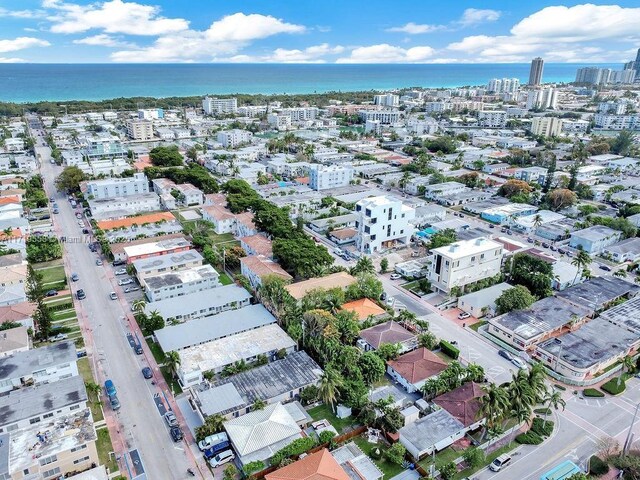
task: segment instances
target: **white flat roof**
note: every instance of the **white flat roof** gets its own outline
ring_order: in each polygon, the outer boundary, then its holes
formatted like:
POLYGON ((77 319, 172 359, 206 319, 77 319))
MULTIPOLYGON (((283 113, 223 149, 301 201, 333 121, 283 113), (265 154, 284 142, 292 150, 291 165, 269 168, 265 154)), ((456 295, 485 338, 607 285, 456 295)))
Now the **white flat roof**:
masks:
POLYGON ((455 259, 456 258, 460 258, 498 248, 502 248, 501 244, 492 240, 490 240, 484 237, 481 237, 476 239, 459 241, 447 246, 440 247, 432 250, 437 253, 449 258, 455 259))

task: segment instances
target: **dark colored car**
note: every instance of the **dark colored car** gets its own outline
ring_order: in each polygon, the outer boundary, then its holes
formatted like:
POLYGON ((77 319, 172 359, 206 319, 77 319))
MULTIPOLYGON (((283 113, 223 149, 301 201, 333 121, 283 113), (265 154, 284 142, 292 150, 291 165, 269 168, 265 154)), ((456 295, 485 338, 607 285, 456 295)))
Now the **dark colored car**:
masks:
POLYGON ((74 281, 74 282, 79 280, 79 277, 77 273, 73 273, 71 276, 71 280, 74 281))
POLYGON ((58 291, 56 290, 50 290, 46 292, 46 296, 49 297, 55 296, 58 295, 58 291))
POLYGON ((86 295, 83 289, 79 289, 76 294, 78 300, 82 300, 86 298, 86 295))
POLYGON ((598 266, 600 267, 599 268, 605 271, 611 271, 611 268, 609 266, 602 264, 598 266))
POLYGON ((504 358, 510 361, 514 360, 513 359, 513 356, 508 352, 504 350, 499 350, 498 354, 504 358))
POLYGON ((203 452, 206 459, 207 458, 208 459, 214 456, 218 453, 228 448, 229 448, 230 444, 229 441, 223 441, 207 449, 203 452))
POLYGON ((170 434, 174 442, 178 442, 182 440, 183 438, 183 433, 182 431, 179 427, 175 426, 170 428, 170 434))
POLYGON ((124 265, 126 264, 126 261, 122 260, 114 260, 112 263, 112 264, 114 267, 124 265))
POLYGON ((143 350, 141 346, 139 344, 134 347, 135 354, 139 355, 143 354, 143 350))
POLYGON ((143 377, 146 379, 149 379, 153 378, 153 374, 152 370, 148 367, 144 367, 142 370, 143 377))

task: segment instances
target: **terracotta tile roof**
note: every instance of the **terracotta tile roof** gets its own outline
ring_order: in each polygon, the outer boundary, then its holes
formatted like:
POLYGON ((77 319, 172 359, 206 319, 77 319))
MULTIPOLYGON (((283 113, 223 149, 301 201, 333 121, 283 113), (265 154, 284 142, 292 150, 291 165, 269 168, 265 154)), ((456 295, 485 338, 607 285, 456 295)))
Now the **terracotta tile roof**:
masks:
POLYGON ((241 237, 239 240, 255 253, 255 255, 261 255, 267 257, 273 257, 272 242, 262 234, 256 234, 251 236, 241 237))
POLYGON ((353 228, 349 227, 341 229, 333 230, 330 235, 338 239, 343 240, 351 238, 357 235, 357 231, 353 228))
POLYGON ((292 284, 285 287, 289 293, 294 299, 298 300, 302 298, 310 291, 317 288, 329 289, 336 288, 345 288, 356 282, 356 279, 352 276, 345 272, 338 272, 324 277, 314 278, 292 284))
POLYGON ((276 275, 288 281, 294 278, 289 274, 277 263, 271 260, 258 256, 251 255, 253 256, 243 257, 239 261, 247 268, 261 278, 262 278, 268 275, 276 275))
POLYGON ((236 220, 241 223, 250 228, 255 228, 255 225, 253 221, 255 215, 251 212, 242 212, 244 213, 236 214, 236 220))
POLYGON ((479 384, 472 382, 467 382, 458 388, 434 398, 433 402, 448 412, 462 423, 466 427, 475 423, 479 420, 478 416, 478 412, 481 406, 480 397, 484 396, 484 392, 479 384))
POLYGON ((387 361, 388 365, 404 378, 413 384, 417 383, 437 375, 447 368, 447 363, 435 354, 424 347, 423 347, 400 356, 395 360, 387 361))
POLYGON ((15 196, 11 195, 13 196, 8 196, 0 197, 0 205, 17 204, 21 203, 19 197, 15 196))
POLYGON ((375 303, 375 302, 367 298, 362 298, 364 299, 357 300, 343 304, 341 307, 342 310, 351 311, 355 312, 359 321, 366 320, 369 316, 377 316, 386 313, 386 311, 375 303))
POLYGON ((4 197, 11 196, 18 196, 27 194, 25 189, 17 188, 8 188, 10 189, 6 189, 0 190, 0 196, 4 197))
POLYGON ((405 342, 415 338, 415 335, 394 321, 390 321, 371 327, 360 332, 360 337, 367 341, 373 348, 377 348, 384 343, 392 343, 392 344, 405 342))
POLYGON ((13 228, 10 235, 7 235, 7 233, 3 231, 0 231, 0 240, 5 240, 11 238, 19 238, 23 236, 21 230, 17 229, 18 228, 13 228))
POLYGON ((23 302, 15 304, 6 306, 0 306, 0 323, 11 322, 23 320, 32 316, 36 309, 36 305, 28 302, 23 302))
POLYGON ((350 480, 349 476, 333 457, 327 449, 324 449, 311 454, 295 462, 266 475, 265 480, 350 480))
POLYGON ((107 220, 98 222, 98 227, 103 230, 107 231, 115 228, 130 227, 134 224, 139 225, 146 223, 152 223, 159 222, 163 220, 170 222, 172 222, 176 220, 175 216, 170 212, 157 212, 133 217, 129 217, 115 220, 107 220))
POLYGON ((214 193, 212 194, 205 194, 205 202, 209 205, 213 205, 225 207, 227 203, 226 197, 224 194, 218 193, 214 193))

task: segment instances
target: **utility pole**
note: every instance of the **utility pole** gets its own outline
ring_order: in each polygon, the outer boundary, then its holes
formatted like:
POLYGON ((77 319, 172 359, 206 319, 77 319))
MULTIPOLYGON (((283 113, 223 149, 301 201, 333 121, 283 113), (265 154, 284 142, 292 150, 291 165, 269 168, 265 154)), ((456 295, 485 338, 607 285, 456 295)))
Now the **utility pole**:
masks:
POLYGON ((632 419, 623 448, 621 452, 621 458, 627 452, 630 447, 631 440, 632 436, 632 430, 635 423, 639 408, 640 408, 640 403, 638 403, 635 409, 632 419))

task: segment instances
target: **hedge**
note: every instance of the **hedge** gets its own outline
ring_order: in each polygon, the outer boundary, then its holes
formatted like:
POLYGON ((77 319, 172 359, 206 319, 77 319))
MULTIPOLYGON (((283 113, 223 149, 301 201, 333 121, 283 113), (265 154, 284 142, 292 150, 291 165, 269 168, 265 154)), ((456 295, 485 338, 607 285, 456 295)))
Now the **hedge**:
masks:
POLYGON ((313 448, 316 444, 315 440, 311 437, 306 437, 300 438, 294 440, 289 444, 275 453, 270 461, 271 465, 279 465, 286 458, 302 454, 313 448))
POLYGON ((535 418, 532 423, 532 425, 530 430, 542 437, 548 437, 553 431, 554 425, 553 421, 549 420, 545 421, 541 418, 535 418))
POLYGON ((582 393, 584 397, 588 397, 599 398, 606 396, 602 392, 596 389, 592 388, 585 388, 582 393))
POLYGON ((604 384, 600 387, 603 391, 608 393, 612 395, 617 395, 625 391, 626 387, 624 379, 620 380, 620 379, 616 377, 611 379, 604 384))
POLYGON ((549 408, 537 408, 539 409, 534 409, 534 413, 537 414, 542 415, 546 415, 551 414, 552 410, 549 408))
POLYGON ((47 305, 49 311, 54 312, 60 311, 63 310, 72 309, 73 307, 73 303, 69 302, 64 302, 66 303, 62 303, 53 305, 47 305))
POLYGON ((593 455, 590 459, 589 466, 589 474, 596 476, 600 476, 609 473, 609 465, 597 456, 593 455))
POLYGON ((538 445, 543 442, 543 438, 539 435, 532 431, 528 431, 527 433, 519 434, 516 438, 516 442, 523 444, 538 445))
POLYGON ((460 350, 450 343, 444 340, 441 340, 439 345, 442 352, 444 353, 453 359, 458 359, 460 352, 460 350))

